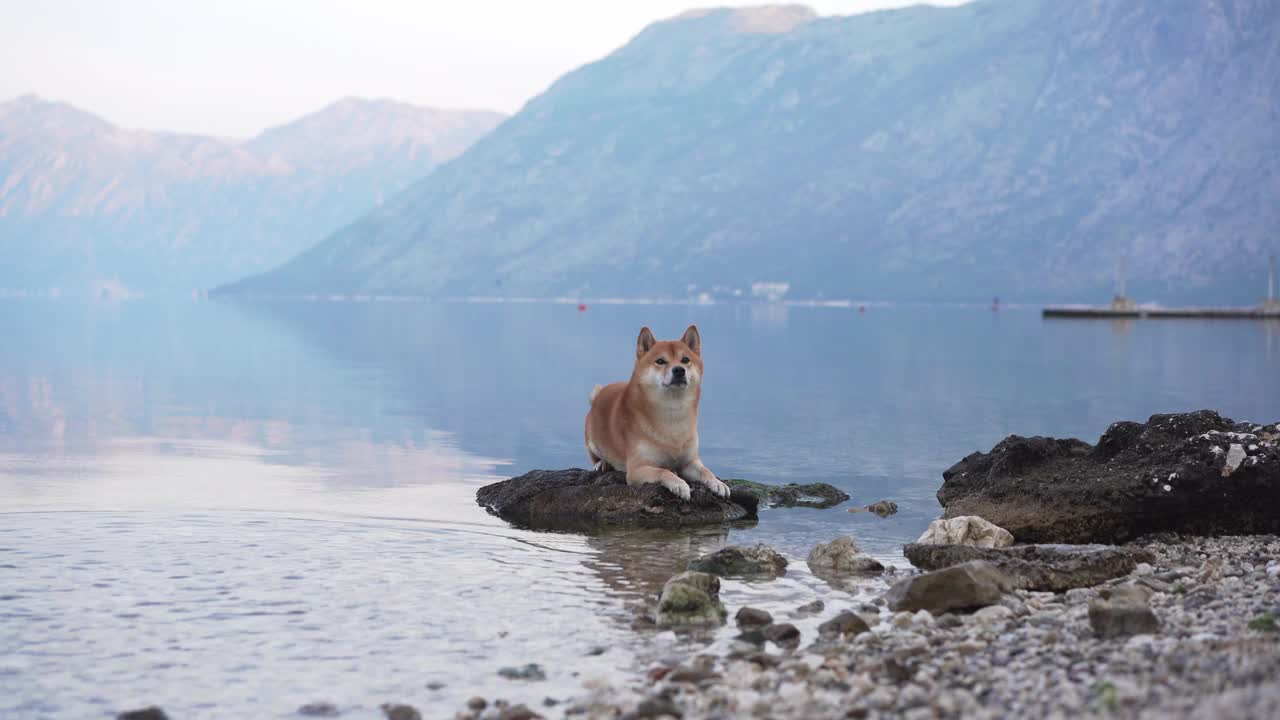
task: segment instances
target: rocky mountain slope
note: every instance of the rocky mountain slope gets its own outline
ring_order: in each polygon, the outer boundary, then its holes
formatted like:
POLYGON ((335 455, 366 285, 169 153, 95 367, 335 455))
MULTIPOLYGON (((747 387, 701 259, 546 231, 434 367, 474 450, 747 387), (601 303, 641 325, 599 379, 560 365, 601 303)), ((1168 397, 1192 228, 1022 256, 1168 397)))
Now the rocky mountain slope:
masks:
POLYGON ((25 96, 0 104, 0 276, 0 289, 73 293, 106 289, 110 292, 204 289, 279 264, 425 175, 438 163, 455 157, 503 118, 495 113, 441 111, 382 100, 345 99, 294 122, 268 130, 245 143, 208 137, 122 129, 70 105, 25 96))
POLYGON ((1264 290, 1266 253, 1280 249, 1280 5, 1269 0, 979 0, 954 8, 921 7, 823 19, 799 7, 701 11, 654 24, 613 54, 570 73, 454 161, 281 268, 227 288, 250 293, 380 292, 437 295, 683 296, 748 290, 752 282, 790 282, 792 297, 1108 300, 1121 264, 1131 293, 1144 300, 1255 302, 1264 290))

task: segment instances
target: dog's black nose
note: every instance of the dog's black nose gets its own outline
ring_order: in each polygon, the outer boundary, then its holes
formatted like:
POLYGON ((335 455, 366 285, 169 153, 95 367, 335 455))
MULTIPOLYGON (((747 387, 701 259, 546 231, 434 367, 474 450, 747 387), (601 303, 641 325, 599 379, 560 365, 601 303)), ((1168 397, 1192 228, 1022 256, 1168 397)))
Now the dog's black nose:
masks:
POLYGON ((674 378, 681 378, 685 377, 685 367, 678 365, 672 369, 672 373, 674 378))

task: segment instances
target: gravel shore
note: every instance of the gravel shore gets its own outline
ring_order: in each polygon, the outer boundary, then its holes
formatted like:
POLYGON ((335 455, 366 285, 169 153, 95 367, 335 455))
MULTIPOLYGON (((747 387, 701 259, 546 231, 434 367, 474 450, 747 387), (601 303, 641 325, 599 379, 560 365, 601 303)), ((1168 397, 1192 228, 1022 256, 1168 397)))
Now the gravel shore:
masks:
POLYGON ((1280 539, 1275 536, 1197 537, 1158 536, 1133 543, 1149 551, 1156 561, 1139 565, 1129 576, 1061 593, 1015 590, 999 603, 970 614, 891 613, 882 602, 853 605, 848 596, 834 591, 826 600, 822 620, 853 610, 870 629, 838 639, 801 638, 798 645, 736 643, 726 654, 693 656, 674 666, 658 666, 624 686, 585 688, 582 695, 551 707, 523 708, 495 701, 458 710, 457 718, 488 720, 538 717, 829 718, 994 718, 1019 717, 1280 718, 1280 539), (1159 625, 1154 632, 1100 639, 1090 619, 1090 603, 1136 584, 1159 625))

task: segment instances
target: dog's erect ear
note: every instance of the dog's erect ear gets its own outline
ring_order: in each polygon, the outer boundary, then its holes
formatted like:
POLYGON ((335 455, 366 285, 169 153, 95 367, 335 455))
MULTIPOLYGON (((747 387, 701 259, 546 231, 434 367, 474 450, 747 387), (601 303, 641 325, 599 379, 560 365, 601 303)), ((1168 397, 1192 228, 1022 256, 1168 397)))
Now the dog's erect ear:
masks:
POLYGON ((696 325, 690 325, 685 332, 681 339, 694 353, 701 355, 701 348, 700 335, 696 325))
POLYGON ((648 327, 646 326, 641 329, 637 340, 636 353, 637 357, 641 357, 651 350, 656 343, 656 338, 648 327))

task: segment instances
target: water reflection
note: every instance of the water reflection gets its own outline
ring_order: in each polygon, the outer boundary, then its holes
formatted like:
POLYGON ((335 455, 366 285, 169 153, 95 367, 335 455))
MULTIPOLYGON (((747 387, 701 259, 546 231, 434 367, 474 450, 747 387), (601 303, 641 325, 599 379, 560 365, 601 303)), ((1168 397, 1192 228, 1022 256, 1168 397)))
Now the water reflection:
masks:
MULTIPOLYGON (((288 716, 303 702, 324 698, 349 708, 344 717, 377 717, 376 703, 392 699, 453 710, 472 692, 530 702, 575 691, 587 677, 619 678, 662 656, 730 642, 733 629, 688 637, 636 626, 665 581, 695 557, 727 543, 769 543, 794 561, 783 578, 768 582, 726 581, 721 594, 731 609, 752 603, 782 617, 817 596, 829 599, 829 614, 858 602, 877 586, 859 582, 835 594, 802 563, 812 545, 847 533, 885 563, 904 564, 899 552, 938 512, 935 494, 943 468, 1011 432, 1094 438, 1113 420, 1208 406, 1243 419, 1280 420, 1280 370, 1275 323, 1042 323, 1034 309, 876 308, 875 312, 771 306, 520 306, 401 303, 127 304, 88 308, 54 303, 0 303, 0 362, 0 597, 0 696, 0 716, 106 716, 119 707, 158 702, 182 716, 288 716), (581 423, 591 385, 627 377, 639 325, 673 336, 692 321, 703 331, 708 369, 701 420, 702 456, 722 475, 772 481, 825 481, 846 489, 855 505, 894 499, 901 511, 889 518, 831 510, 765 510, 757 524, 685 532, 541 533, 508 526, 474 504, 479 485, 528 469, 581 466, 581 423), (530 662, 547 666, 550 679, 534 688, 500 679, 496 668, 530 662)), ((822 616, 794 620, 807 634, 822 616)))

